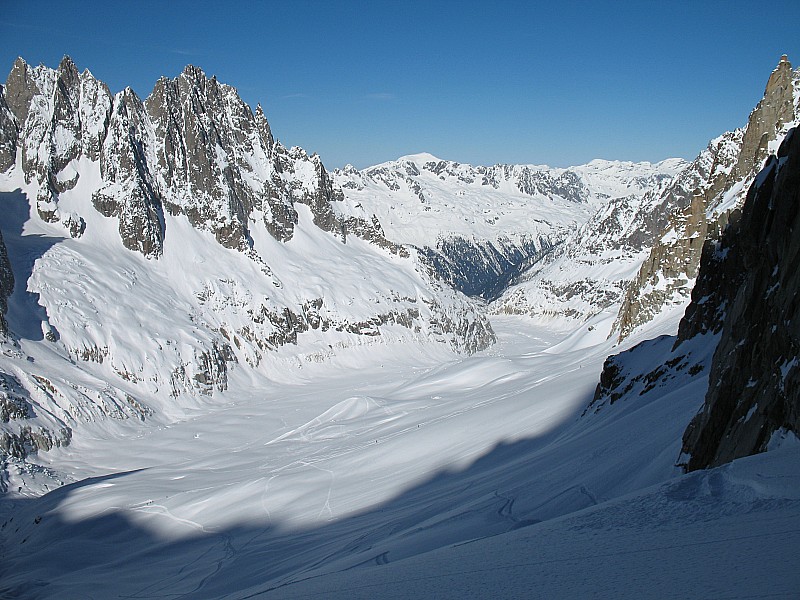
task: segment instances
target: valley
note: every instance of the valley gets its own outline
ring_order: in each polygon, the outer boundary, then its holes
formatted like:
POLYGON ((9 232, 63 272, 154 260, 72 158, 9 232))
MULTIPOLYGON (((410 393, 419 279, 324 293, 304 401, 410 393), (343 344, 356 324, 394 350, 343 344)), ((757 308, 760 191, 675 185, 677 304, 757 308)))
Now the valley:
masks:
POLYGON ((66 56, 55 70, 17 60, 0 94, 0 309, 0 596, 31 598, 543 597, 790 597, 800 585, 794 549, 800 539, 800 495, 797 382, 800 377, 795 228, 800 180, 800 75, 783 56, 744 127, 721 134, 691 161, 669 159, 656 163, 597 160, 567 169, 532 165, 472 166, 417 153, 365 169, 326 170, 319 156, 276 140, 260 105, 254 111, 229 87, 191 64, 174 80, 162 76, 146 99, 127 88, 117 94, 66 56))

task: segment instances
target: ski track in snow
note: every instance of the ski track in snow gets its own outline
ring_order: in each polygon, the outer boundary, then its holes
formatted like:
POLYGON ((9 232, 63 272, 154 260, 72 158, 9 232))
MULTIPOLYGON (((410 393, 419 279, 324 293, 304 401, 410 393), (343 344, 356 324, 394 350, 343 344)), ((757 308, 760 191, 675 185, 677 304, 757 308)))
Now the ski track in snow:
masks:
MULTIPOLYGON (((620 402, 581 419, 612 343, 583 347, 517 317, 495 318, 500 344, 474 357, 455 357, 446 363, 410 354, 397 357, 388 370, 383 356, 344 373, 328 365, 315 366, 300 384, 271 384, 269 390, 233 397, 217 409, 140 433, 125 446, 100 432, 76 439, 75 444, 40 456, 42 462, 72 473, 76 483, 35 500, 4 500, 0 505, 4 553, 0 589, 34 597, 139 598, 346 598, 591 597, 734 597, 772 591, 780 599, 799 586, 794 549, 800 541, 800 480, 795 474, 800 442, 706 473, 679 476, 676 467, 680 435, 703 397, 695 380, 665 392, 659 403, 620 402), (778 582, 764 588, 770 575, 778 582)), ((652 361, 661 360, 653 343, 652 361)))

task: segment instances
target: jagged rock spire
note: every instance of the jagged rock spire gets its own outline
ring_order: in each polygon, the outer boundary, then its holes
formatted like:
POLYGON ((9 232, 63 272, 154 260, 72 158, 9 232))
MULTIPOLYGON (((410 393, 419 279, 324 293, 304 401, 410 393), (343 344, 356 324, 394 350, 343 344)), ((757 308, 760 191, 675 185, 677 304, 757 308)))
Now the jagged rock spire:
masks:
MULTIPOLYGON (((796 114, 797 100, 794 95, 794 72, 785 54, 769 77, 762 99, 751 113, 745 128, 712 141, 707 149, 692 163, 691 170, 674 181, 672 187, 679 192, 686 187, 682 180, 697 180, 688 197, 689 201, 674 209, 666 229, 657 233, 657 241, 627 291, 615 325, 620 337, 625 338, 637 327, 647 322, 670 304, 684 302, 689 298, 692 280, 697 276, 703 243, 707 237, 717 239, 726 226, 730 210, 742 204, 746 190, 767 157, 769 146, 783 135, 788 125, 800 119, 800 114, 796 114), (720 208, 728 193, 739 188, 738 196, 727 200, 728 208, 720 208)), ((667 194, 678 195, 672 190, 667 190, 667 194)))

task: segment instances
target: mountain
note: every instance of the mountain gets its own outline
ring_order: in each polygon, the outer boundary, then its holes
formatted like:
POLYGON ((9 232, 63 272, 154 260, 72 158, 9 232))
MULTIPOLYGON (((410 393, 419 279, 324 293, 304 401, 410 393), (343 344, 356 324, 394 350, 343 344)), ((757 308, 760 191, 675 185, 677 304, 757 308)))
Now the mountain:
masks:
POLYGON ((8 307, 3 328, 7 335, 0 364, 5 391, 0 449, 17 457, 70 442, 73 427, 101 418, 169 419, 228 389, 232 370, 243 369, 267 379, 290 363, 326 360, 359 347, 400 343, 444 345, 450 351, 473 353, 495 341, 490 324, 473 302, 432 277, 416 252, 387 240, 373 214, 344 207, 344 197, 318 158, 298 148, 287 149, 274 139, 261 107, 253 113, 233 89, 189 65, 176 79, 161 78, 144 102, 129 88, 112 95, 107 86, 65 58, 57 68, 32 67, 18 58, 0 92, 2 228, 0 251, 0 304, 8 307))
POLYGON ((713 140, 682 177, 692 182, 674 184, 692 192, 687 203, 685 193, 681 193, 682 202, 668 202, 673 208, 670 213, 669 224, 660 232, 656 242, 627 290, 615 327, 621 337, 627 336, 635 328, 655 318, 660 312, 673 305, 683 306, 687 302, 697 275, 704 239, 718 239, 727 224, 731 212, 741 208, 747 192, 768 155, 773 154, 788 130, 800 123, 800 70, 793 71, 787 57, 783 56, 768 80, 763 98, 752 112, 745 127, 713 140))
POLYGON ((698 385, 689 394, 705 399, 683 434, 682 452, 678 462, 689 471, 722 465, 739 458, 768 450, 788 436, 800 434, 800 399, 796 388, 800 332, 797 326, 797 300, 800 287, 794 267, 800 251, 794 231, 800 223, 800 139, 791 128, 775 154, 770 156, 748 191, 743 206, 730 214, 730 223, 718 239, 706 239, 692 296, 676 336, 667 336, 641 344, 606 361, 597 390, 587 412, 598 412, 618 402, 635 404, 658 401, 659 397, 698 385))
POLYGON ((703 241, 708 237, 717 237, 724 228, 730 211, 742 204, 745 193, 769 152, 774 151, 786 132, 800 117, 800 71, 793 71, 785 55, 770 77, 762 100, 751 114, 746 127, 725 133, 709 143, 708 147, 674 177, 638 196, 613 199, 593 215, 591 219, 543 259, 522 273, 494 304, 492 311, 501 314, 526 314, 550 320, 557 319, 570 328, 597 317, 591 327, 600 326, 606 334, 625 339, 634 329, 655 319, 668 310, 681 312, 687 304, 698 268, 703 241))
MULTIPOLYGON (((681 435, 704 402, 725 337, 704 326, 737 327, 726 348, 745 348, 741 325, 757 336, 777 334, 763 343, 789 341, 797 288, 793 270, 800 149, 791 136, 749 194, 738 230, 725 234, 722 247, 710 241, 700 271, 695 301, 680 329, 686 333, 649 339, 654 330, 633 332, 634 348, 606 361, 601 381, 587 410, 600 366, 615 340, 599 338, 592 345, 544 328, 525 328, 528 318, 496 316, 499 343, 486 352, 438 363, 395 348, 393 369, 358 356, 358 375, 316 370, 313 379, 273 386, 269 403, 252 390, 222 411, 207 411, 120 442, 103 436, 83 441, 81 448, 60 449, 59 460, 83 476, 36 499, 19 501, 0 527, 3 542, 0 593, 36 598, 81 596, 88 589, 101 597, 181 595, 222 598, 292 598, 319 595, 336 598, 495 597, 498 591, 511 598, 611 595, 624 598, 760 595, 791 598, 800 582, 796 567, 797 521, 800 516, 799 440, 791 431, 780 429, 770 436, 769 452, 687 474, 675 466, 681 455, 681 435), (765 304, 764 294, 777 296, 761 317, 741 320, 765 304), (704 281, 719 296, 700 296, 704 281)), ((796 346, 775 344, 765 361, 796 356, 796 346)), ((764 366, 755 364, 737 380, 746 388, 764 366)))
POLYGON ((647 597, 794 597, 800 584, 796 555, 800 514, 797 287, 800 138, 788 125, 785 77, 797 77, 782 60, 749 127, 722 135, 688 165, 676 159, 655 165, 598 161, 564 170, 527 166, 473 167, 418 155, 371 169, 328 174, 318 157, 275 141, 261 109, 251 111, 231 88, 189 66, 175 79, 161 79, 143 102, 129 89, 115 94, 66 59, 55 70, 17 62, 0 94, 0 203, 0 309, 0 596, 29 598, 116 597, 282 598, 647 597), (691 303, 639 311, 640 321, 619 335, 619 307, 644 267, 664 273, 702 247, 691 303), (698 189, 718 208, 734 206, 761 156, 774 150, 742 202, 713 224, 698 189), (486 303, 510 281, 515 284, 496 301, 486 303), (484 298, 471 300, 450 284, 484 298))
POLYGON ((389 238, 399 243, 416 247, 428 263, 440 277, 465 294, 491 300, 502 291, 514 275, 526 265, 535 262, 587 220, 596 209, 614 199, 640 196, 660 182, 670 179, 686 165, 681 159, 670 159, 657 164, 596 160, 586 165, 564 168, 530 165, 475 166, 439 159, 427 153, 407 156, 360 171, 350 167, 334 172, 334 179, 344 191, 346 206, 362 208, 376 216, 389 238))
POLYGON ((797 389, 800 378, 800 317, 797 299, 800 295, 800 283, 795 266, 800 258, 800 243, 795 234, 800 226, 800 137, 793 128, 786 136, 776 154, 771 156, 749 190, 741 212, 724 232, 718 242, 706 241, 697 282, 692 292, 692 301, 680 326, 678 344, 696 337, 711 334, 719 336, 710 370, 708 390, 703 408, 689 425, 683 439, 686 468, 692 470, 723 464, 737 458, 765 451, 776 435, 800 434, 800 394, 797 389))

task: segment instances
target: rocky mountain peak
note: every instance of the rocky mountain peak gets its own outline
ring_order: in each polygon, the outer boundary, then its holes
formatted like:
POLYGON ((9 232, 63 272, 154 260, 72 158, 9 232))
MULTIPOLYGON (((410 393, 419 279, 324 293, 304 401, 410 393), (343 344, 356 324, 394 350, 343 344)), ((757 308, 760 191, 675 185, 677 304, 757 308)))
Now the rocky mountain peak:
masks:
POLYGON ((265 142, 267 148, 271 151, 275 143, 271 128, 266 118, 261 104, 259 103, 256 108, 255 115, 256 126, 261 137, 265 142))
POLYGON ((187 80, 196 85, 202 85, 209 81, 204 72, 203 69, 194 65, 188 64, 184 68, 179 77, 187 80))
POLYGON ((38 87, 32 76, 31 70, 25 60, 20 57, 17 57, 7 78, 4 88, 5 96, 5 100, 21 128, 24 124, 27 117, 30 100, 34 93, 38 92, 38 87))
POLYGON ((776 156, 771 156, 751 187, 739 218, 729 226, 718 242, 709 241, 704 248, 700 274, 692 295, 693 301, 681 323, 677 345, 707 332, 716 332, 720 335, 711 367, 705 403, 684 434, 683 447, 687 470, 710 467, 765 450, 773 434, 782 429, 800 433, 800 307, 800 278, 796 266, 800 261, 800 241, 796 234, 800 225, 800 135, 793 129, 787 135, 776 156))
POLYGON ((668 217, 665 226, 653 232, 657 240, 626 292, 614 329, 622 340, 638 327, 669 307, 686 305, 698 271, 703 244, 706 238, 717 239, 727 224, 730 212, 742 206, 746 192, 770 151, 774 149, 789 127, 800 120, 800 94, 796 89, 800 84, 800 74, 794 72, 785 55, 769 77, 763 97, 750 115, 746 127, 713 140, 688 169, 674 180, 659 202, 660 211, 668 217))
POLYGON ((774 141, 784 125, 795 120, 794 77, 792 66, 787 56, 783 55, 780 61, 769 77, 762 99, 750 115, 743 140, 741 153, 733 174, 734 179, 744 177, 760 166, 767 155, 769 142, 774 141))
POLYGON ((65 55, 60 62, 57 68, 58 78, 68 84, 76 82, 79 75, 77 67, 69 55, 65 55))

